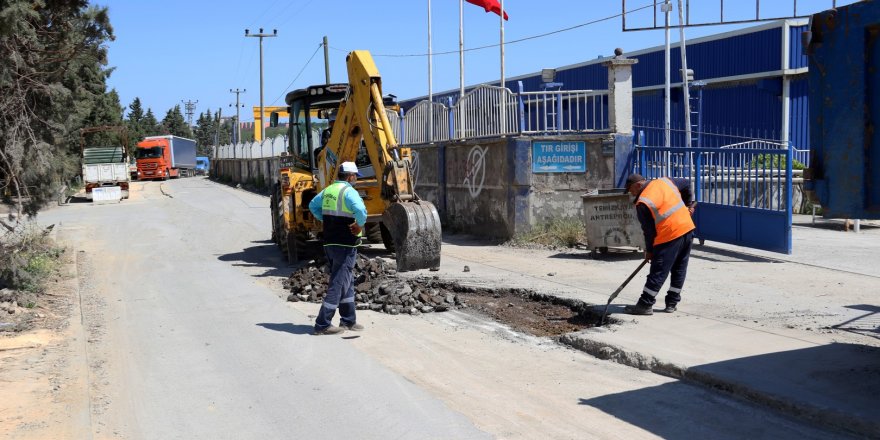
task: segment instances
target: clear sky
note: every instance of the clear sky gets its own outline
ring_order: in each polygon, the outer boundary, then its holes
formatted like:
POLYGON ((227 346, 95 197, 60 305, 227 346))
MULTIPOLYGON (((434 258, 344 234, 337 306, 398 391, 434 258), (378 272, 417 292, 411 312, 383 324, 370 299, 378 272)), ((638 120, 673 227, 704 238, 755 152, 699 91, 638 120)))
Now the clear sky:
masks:
MULTIPOLYGON (((224 116, 234 113, 235 95, 228 92, 231 87, 248 90, 242 96, 242 121, 253 121, 251 106, 259 106, 259 39, 244 37, 245 27, 255 34, 261 26, 268 33, 277 28, 278 37, 264 39, 264 105, 284 105, 285 92, 324 82, 323 50, 318 50, 323 36, 329 36, 331 82, 346 82, 345 54, 352 49, 371 50, 383 79, 383 91, 405 99, 428 94, 427 25, 428 0, 271 0, 257 1, 151 0, 98 0, 93 3, 108 7, 117 40, 109 44, 109 61, 114 70, 108 84, 117 90, 124 107, 137 97, 161 119, 170 108, 184 100, 198 100, 196 115, 210 108, 212 112, 222 107, 224 116)), ((508 78, 549 68, 569 65, 612 54, 616 46, 628 52, 664 44, 663 31, 622 32, 621 0, 504 0, 509 19, 505 24, 506 42, 582 25, 574 29, 505 45, 505 74, 508 78)), ((433 92, 459 88, 458 34, 459 2, 455 0, 431 0, 433 52, 456 52, 433 57, 433 92)), ((464 2, 465 49, 497 45, 500 36, 498 16, 464 2)), ((471 85, 500 79, 499 47, 491 47, 465 52, 465 83, 471 85)), ((720 0, 691 0, 691 21, 718 19, 720 0)), ((755 0, 725 1, 725 20, 755 17, 755 0)), ((794 0, 765 0, 761 2, 761 17, 791 15, 794 0)), ((718 33, 746 26, 730 25, 687 28, 687 39, 718 33)), ((833 0, 797 0, 798 10, 813 12, 829 8, 833 0)), ((653 24, 650 8, 629 15, 628 27, 653 24)), ((653 0, 626 0, 628 12, 652 4, 653 0)), ((677 29, 672 32, 672 42, 678 41, 677 29)), ((851 3, 855 0, 837 0, 838 5, 851 3)), ((676 7, 672 22, 678 23, 676 7)))

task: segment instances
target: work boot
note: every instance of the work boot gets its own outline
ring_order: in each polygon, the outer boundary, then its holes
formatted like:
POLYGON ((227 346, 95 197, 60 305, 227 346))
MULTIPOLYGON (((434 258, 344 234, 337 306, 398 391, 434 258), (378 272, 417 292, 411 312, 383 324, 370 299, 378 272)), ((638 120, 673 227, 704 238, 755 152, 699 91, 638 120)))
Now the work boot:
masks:
POLYGON ((354 323, 355 324, 350 324, 340 323, 340 327, 344 328, 345 330, 356 331, 362 331, 364 330, 364 326, 360 324, 354 323))
POLYGON ((673 313, 677 310, 676 305, 673 305, 667 304, 663 311, 666 313, 673 313))
POLYGON ((331 325, 321 330, 314 330, 313 335, 333 335, 342 333, 346 330, 344 328, 331 325))
POLYGON ((648 305, 648 306, 644 305, 640 303, 633 305, 629 305, 625 306, 624 311, 625 313, 633 315, 653 315, 653 307, 648 305))

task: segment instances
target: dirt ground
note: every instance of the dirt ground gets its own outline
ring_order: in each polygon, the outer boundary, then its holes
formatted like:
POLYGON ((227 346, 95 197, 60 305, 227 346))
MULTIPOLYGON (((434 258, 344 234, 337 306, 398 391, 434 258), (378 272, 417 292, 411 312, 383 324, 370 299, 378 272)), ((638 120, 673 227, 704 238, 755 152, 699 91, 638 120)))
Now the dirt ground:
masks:
POLYGON ((547 336, 556 336, 581 330, 595 325, 598 319, 591 314, 577 311, 569 305, 551 301, 545 298, 541 299, 522 291, 506 289, 500 289, 493 291, 482 291, 474 293, 459 293, 459 298, 468 305, 463 311, 467 313, 474 313, 488 317, 500 323, 507 325, 516 330, 540 337, 547 336))
POLYGON ((0 399, 0 438, 17 439, 47 439, 86 438, 91 434, 87 429, 89 416, 88 389, 88 369, 84 353, 85 337, 78 318, 80 312, 74 266, 74 256, 65 252, 60 273, 48 283, 47 292, 39 295, 33 308, 0 318, 4 322, 11 323, 7 328, 14 331, 0 331, 0 395, 16 397, 0 399))

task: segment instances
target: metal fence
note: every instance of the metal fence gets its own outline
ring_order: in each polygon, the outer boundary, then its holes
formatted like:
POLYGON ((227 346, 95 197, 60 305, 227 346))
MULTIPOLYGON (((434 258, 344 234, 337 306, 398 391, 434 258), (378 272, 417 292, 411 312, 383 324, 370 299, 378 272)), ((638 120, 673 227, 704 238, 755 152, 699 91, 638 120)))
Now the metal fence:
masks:
POLYGON ((392 127, 392 131, 394 135, 395 139, 397 143, 403 143, 403 132, 402 134, 403 126, 402 122, 403 120, 402 114, 390 109, 385 109, 386 115, 392 127))
POLYGON ((588 131, 600 131, 609 129, 607 110, 608 91, 554 91, 520 92, 518 96, 522 133, 536 133, 553 132, 564 133, 588 131))
POLYGON ((490 137, 519 134, 566 134, 586 132, 602 132, 610 130, 608 119, 608 91, 578 90, 527 92, 512 93, 509 89, 495 86, 481 85, 467 93, 454 104, 450 97, 448 105, 421 101, 406 113, 404 122, 405 144, 421 144, 452 139, 464 139, 490 137), (432 133, 428 130, 429 112, 433 112, 432 133))
POLYGON ((404 124, 404 133, 405 139, 401 142, 408 145, 429 143, 432 141, 443 141, 448 140, 450 135, 449 124, 449 108, 445 105, 441 103, 432 103, 424 99, 406 113, 404 124), (430 123, 432 114, 433 112, 433 124, 430 123))
POLYGON ((287 136, 277 136, 270 139, 266 139, 261 142, 246 142, 235 144, 230 144, 214 147, 214 158, 219 159, 241 158, 242 159, 263 158, 279 156, 283 152, 287 150, 287 136))
POLYGON ((508 89, 494 86, 480 85, 463 96, 452 108, 452 130, 454 139, 478 138, 513 134, 520 131, 517 122, 517 99, 508 89))
POLYGON ((790 207, 792 169, 790 165, 793 149, 784 143, 761 141, 754 141, 720 148, 692 148, 636 147, 634 170, 648 179, 663 177, 687 178, 693 182, 696 200, 701 203, 709 203, 727 206, 776 211, 784 211, 790 207))
MULTIPOLYGON (((718 148, 750 142, 757 141, 780 144, 781 134, 776 130, 704 125, 702 132, 692 132, 692 141, 691 146, 698 148, 718 148)), ((665 135, 663 127, 649 121, 635 119, 633 129, 640 145, 660 146, 665 144, 665 135)), ((810 166, 810 153, 809 146, 796 146, 792 146, 793 162, 796 169, 810 166)), ((679 128, 671 128, 670 133, 670 145, 677 146, 686 146, 686 130, 679 128)))

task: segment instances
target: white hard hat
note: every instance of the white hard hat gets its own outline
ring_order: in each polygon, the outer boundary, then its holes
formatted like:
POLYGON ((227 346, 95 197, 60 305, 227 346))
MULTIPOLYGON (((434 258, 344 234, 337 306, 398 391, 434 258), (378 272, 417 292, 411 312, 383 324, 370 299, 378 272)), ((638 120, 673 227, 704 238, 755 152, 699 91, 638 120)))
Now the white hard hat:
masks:
POLYGON ((341 171, 344 172, 349 173, 353 173, 360 177, 362 175, 358 172, 358 168, 357 165, 353 162, 343 162, 341 165, 341 171))

